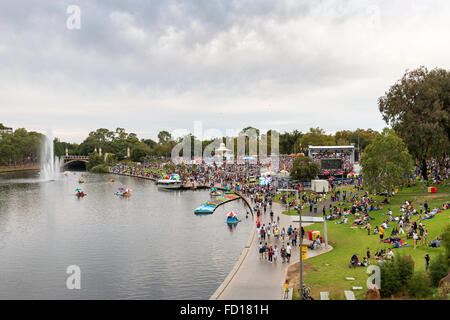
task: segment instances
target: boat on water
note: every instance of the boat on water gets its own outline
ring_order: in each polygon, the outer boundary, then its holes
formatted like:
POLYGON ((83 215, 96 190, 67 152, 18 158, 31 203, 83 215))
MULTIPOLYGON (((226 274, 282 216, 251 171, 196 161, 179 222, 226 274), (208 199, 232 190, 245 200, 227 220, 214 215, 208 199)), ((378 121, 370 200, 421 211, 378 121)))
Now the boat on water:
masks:
POLYGON ((226 214, 227 218, 226 222, 228 223, 226 224, 235 224, 241 221, 241 220, 238 219, 237 214, 236 212, 231 211, 226 214))
POLYGON ((212 196, 221 196, 221 193, 215 188, 211 188, 210 193, 208 193, 212 196))
POLYGON ((182 185, 179 174, 173 174, 169 176, 165 176, 161 179, 157 181, 157 185, 159 189, 170 190, 176 190, 181 189, 182 185))
POLYGON ((233 194, 235 193, 234 190, 230 189, 232 188, 228 186, 226 187, 225 188, 225 192, 223 193, 228 194, 233 194))
POLYGON ((81 188, 77 188, 76 190, 75 188, 76 193, 75 196, 79 198, 83 197, 87 195, 81 188))
POLYGON ((208 204, 203 204, 194 210, 195 215, 196 214, 212 214, 214 211, 216 207, 216 205, 208 204))
POLYGON ((123 197, 130 197, 131 195, 131 189, 127 188, 126 189, 122 187, 119 187, 117 193, 116 191, 116 195, 123 197))

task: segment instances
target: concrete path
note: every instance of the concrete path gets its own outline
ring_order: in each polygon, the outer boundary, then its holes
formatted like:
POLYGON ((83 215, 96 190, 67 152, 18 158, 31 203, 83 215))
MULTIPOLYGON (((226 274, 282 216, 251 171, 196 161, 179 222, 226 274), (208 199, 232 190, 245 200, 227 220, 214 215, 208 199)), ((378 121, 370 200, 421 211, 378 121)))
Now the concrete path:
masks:
MULTIPOLYGON (((291 260, 290 264, 285 263, 279 258, 276 264, 259 258, 259 243, 256 232, 253 230, 252 237, 238 262, 233 270, 224 282, 213 295, 210 299, 231 300, 279 300, 283 298, 284 282, 287 270, 290 265, 299 261, 299 251, 293 248, 291 260)), ((290 216, 280 213, 286 209, 280 203, 273 203, 274 221, 280 216, 280 229, 284 226, 286 230, 291 225, 298 230, 298 226, 292 224, 290 216)), ((330 251, 331 247, 328 250, 322 249, 312 251, 308 249, 307 258, 330 251)), ((281 239, 277 240, 273 236, 271 241, 264 241, 280 248, 283 243, 281 239)), ((266 214, 262 216, 262 223, 268 224, 270 221, 269 209, 266 214)), ((256 231, 256 215, 254 219, 256 231)), ((286 238, 284 245, 288 242, 286 238)))

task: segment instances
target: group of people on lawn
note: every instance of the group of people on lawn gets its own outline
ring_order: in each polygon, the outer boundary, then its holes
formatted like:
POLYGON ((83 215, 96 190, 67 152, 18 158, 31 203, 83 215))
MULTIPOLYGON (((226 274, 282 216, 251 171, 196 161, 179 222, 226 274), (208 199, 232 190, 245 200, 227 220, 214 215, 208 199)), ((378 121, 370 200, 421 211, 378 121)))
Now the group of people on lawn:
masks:
MULTIPOLYGON (((430 209, 426 200, 418 212, 414 207, 410 201, 406 201, 400 208, 401 215, 395 218, 390 207, 386 214, 388 217, 380 226, 376 226, 371 234, 371 226, 369 220, 374 219, 368 215, 367 205, 371 201, 367 198, 363 196, 361 200, 366 206, 366 210, 362 210, 361 214, 359 214, 360 209, 351 212, 355 217, 352 227, 360 225, 360 229, 368 229, 368 235, 374 234, 378 234, 381 242, 393 244, 393 248, 383 249, 378 249, 374 256, 374 260, 381 261, 394 258, 394 253, 392 249, 405 247, 410 245, 399 236, 404 234, 408 240, 412 238, 414 245, 415 250, 421 241, 422 246, 440 247, 440 240, 438 237, 428 244, 428 233, 422 221, 429 219, 442 211, 450 208, 449 202, 444 203, 441 208, 430 209), (386 230, 392 228, 390 236, 385 239, 386 234, 386 230), (397 226, 392 227, 388 224, 392 222, 397 222, 397 226), (412 221, 413 215, 418 215, 417 221, 412 221)), ((365 257, 361 261, 356 253, 351 257, 349 267, 363 266, 367 266, 370 262, 371 253, 368 247, 365 257)), ((344 209, 343 220, 335 223, 344 224, 348 223, 347 215, 349 215, 349 210, 344 209)))

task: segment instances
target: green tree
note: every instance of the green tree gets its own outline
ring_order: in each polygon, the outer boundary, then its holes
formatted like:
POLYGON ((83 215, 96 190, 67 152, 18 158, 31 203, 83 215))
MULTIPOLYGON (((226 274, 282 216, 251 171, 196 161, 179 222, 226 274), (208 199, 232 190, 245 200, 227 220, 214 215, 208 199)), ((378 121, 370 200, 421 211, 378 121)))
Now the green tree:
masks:
POLYGON ((336 141, 334 136, 332 135, 327 135, 324 130, 318 127, 316 128, 310 128, 309 132, 305 133, 301 136, 299 144, 300 144, 302 148, 308 148, 308 146, 329 146, 336 145, 336 141))
POLYGON ((450 71, 442 69, 434 69, 429 71, 424 66, 415 70, 406 72, 402 78, 393 85, 385 95, 379 98, 378 103, 379 109, 386 123, 392 126, 405 142, 410 152, 419 163, 424 180, 427 181, 427 162, 432 156, 444 161, 450 149, 450 71))
POLYGON ((407 283, 407 287, 408 293, 412 296, 420 299, 426 297, 430 296, 432 294, 433 290, 431 286, 430 278, 426 274, 421 272, 422 273, 415 273, 407 283))
POLYGON ((388 197, 390 197, 390 192, 396 187, 407 183, 410 175, 413 169, 413 160, 401 138, 396 135, 393 129, 385 128, 381 134, 375 138, 374 142, 367 146, 365 151, 361 159, 362 173, 365 186, 372 192, 388 191, 388 197))
POLYGON ((382 297, 390 297, 393 295, 404 291, 414 272, 414 262, 410 256, 399 256, 392 260, 387 260, 382 264, 380 266, 380 274, 381 278, 380 289, 380 293, 382 297))
POLYGON ((130 156, 132 161, 137 162, 143 162, 145 158, 149 153, 149 149, 148 146, 144 145, 145 146, 140 145, 140 146, 133 147, 133 149, 131 149, 130 156))
POLYGON ((86 165, 86 169, 89 171, 93 168, 104 163, 103 161, 103 157, 100 157, 99 153, 93 152, 89 154, 89 160, 87 164, 86 165))
POLYGON ((448 256, 447 258, 445 254, 440 254, 430 261, 430 265, 428 271, 431 279, 432 285, 437 287, 439 283, 439 281, 449 273, 449 269, 448 256))
POLYGON ((158 141, 160 145, 163 145, 167 143, 172 140, 172 138, 171 134, 167 131, 160 131, 158 134, 158 141))
POLYGON ((318 175, 319 171, 319 165, 313 161, 310 157, 304 156, 298 156, 294 161, 293 166, 290 172, 290 177, 295 180, 300 181, 309 181, 313 179, 318 175))

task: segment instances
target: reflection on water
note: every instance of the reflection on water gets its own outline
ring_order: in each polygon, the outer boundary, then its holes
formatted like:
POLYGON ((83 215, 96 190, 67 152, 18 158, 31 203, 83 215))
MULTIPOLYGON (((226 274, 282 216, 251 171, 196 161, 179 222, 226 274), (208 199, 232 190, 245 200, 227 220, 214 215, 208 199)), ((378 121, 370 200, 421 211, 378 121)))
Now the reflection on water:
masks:
POLYGON ((153 182, 129 177, 115 176, 116 182, 109 182, 111 176, 83 173, 86 182, 82 184, 77 183, 81 173, 68 172, 59 174, 58 181, 41 182, 35 171, 26 173, 0 174, 0 298, 38 299, 208 299, 224 279, 238 258, 248 238, 253 223, 252 218, 245 219, 245 209, 242 201, 238 200, 219 207, 213 215, 194 215, 193 210, 201 203, 209 199, 208 191, 159 191, 153 182), (69 265, 78 265, 81 269, 81 290, 66 290, 66 270, 69 265), (238 212, 243 219, 237 226, 227 226, 225 213, 231 210, 238 212), (114 194, 120 186, 132 188, 132 196, 126 199, 114 194), (83 198, 76 198, 74 189, 80 186, 88 195, 83 198))

